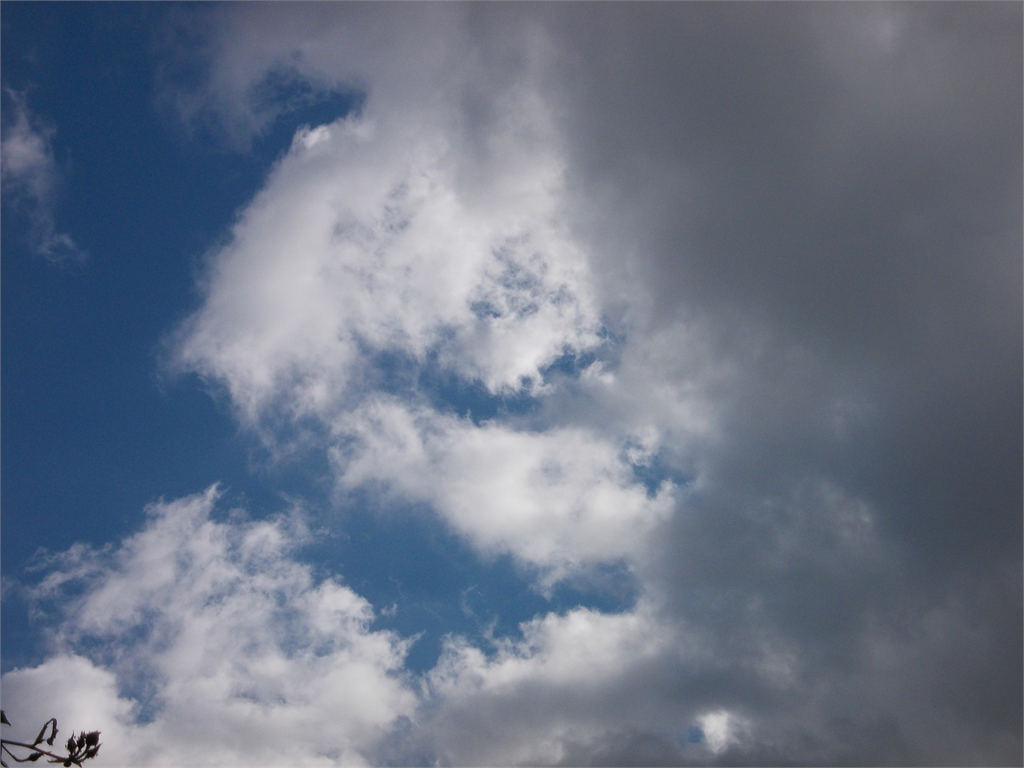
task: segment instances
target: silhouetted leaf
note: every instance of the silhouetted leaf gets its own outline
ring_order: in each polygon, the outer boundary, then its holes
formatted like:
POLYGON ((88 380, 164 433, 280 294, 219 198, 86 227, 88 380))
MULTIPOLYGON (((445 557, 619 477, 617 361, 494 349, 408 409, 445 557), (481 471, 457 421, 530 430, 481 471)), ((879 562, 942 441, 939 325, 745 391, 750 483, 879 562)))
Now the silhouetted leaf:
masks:
POLYGON ((46 722, 41 729, 33 743, 33 747, 43 741, 46 735, 48 728, 53 720, 46 722))

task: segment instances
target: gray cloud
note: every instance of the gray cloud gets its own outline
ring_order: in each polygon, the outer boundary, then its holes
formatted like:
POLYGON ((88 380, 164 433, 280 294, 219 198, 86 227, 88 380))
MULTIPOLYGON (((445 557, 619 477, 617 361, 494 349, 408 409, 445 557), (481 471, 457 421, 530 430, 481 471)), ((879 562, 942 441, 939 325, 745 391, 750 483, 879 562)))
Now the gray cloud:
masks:
POLYGON ((612 292, 624 261, 643 277, 642 294, 651 298, 647 329, 698 316, 718 329, 716 355, 734 360, 740 373, 715 398, 724 438, 700 449, 705 483, 675 520, 660 554, 645 567, 677 614, 707 626, 724 666, 739 674, 760 643, 773 642, 799 658, 800 681, 790 694, 749 687, 733 703, 755 712, 776 743, 730 750, 727 759, 757 763, 1014 762, 1021 760, 1021 515, 1021 48, 1019 7, 979 6, 653 6, 633 9, 612 5, 561 18, 562 50, 585 49, 561 84, 575 140, 570 145, 582 190, 600 189, 609 201, 586 219, 606 221, 592 247, 606 259, 612 292), (874 529, 860 550, 848 548, 830 493, 832 488, 871 511, 874 529), (891 666, 877 666, 884 647, 891 666))

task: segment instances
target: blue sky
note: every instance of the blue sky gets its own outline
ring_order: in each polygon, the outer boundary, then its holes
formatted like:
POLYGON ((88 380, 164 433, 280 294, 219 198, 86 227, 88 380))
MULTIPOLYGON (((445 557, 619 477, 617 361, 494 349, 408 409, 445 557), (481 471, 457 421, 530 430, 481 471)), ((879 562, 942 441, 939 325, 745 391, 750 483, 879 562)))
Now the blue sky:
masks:
MULTIPOLYGON (((258 187, 300 126, 342 118, 358 107, 360 94, 324 94, 279 117, 245 154, 182 140, 154 109, 151 89, 125 85, 156 70, 145 35, 129 46, 110 29, 144 27, 151 12, 140 6, 117 8, 13 6, 5 18, 28 16, 4 38, 13 66, 5 67, 14 89, 21 77, 33 95, 44 86, 35 57, 53 56, 70 41, 79 49, 75 66, 54 70, 53 104, 38 104, 52 123, 82 125, 86 130, 53 137, 53 154, 75 159, 55 206, 85 255, 82 264, 24 258, 6 272, 5 371, 5 443, 11 454, 4 467, 7 504, 20 510, 6 527, 4 560, 20 570, 40 545, 39 529, 49 529, 46 546, 61 550, 80 540, 102 545, 136 522, 143 506, 159 497, 175 497, 218 483, 256 514, 278 511, 290 494, 328 504, 324 465, 313 456, 289 465, 271 466, 256 442, 239 432, 224 401, 195 380, 171 379, 159 363, 165 335, 196 302, 195 278, 204 252, 258 187), (95 210, 112 212, 98 221, 95 210)), ((422 515, 387 521, 362 513, 367 502, 363 498, 344 505, 351 518, 318 553, 376 604, 387 608, 411 592, 411 603, 394 622, 409 634, 426 631, 410 659, 433 665, 445 631, 478 629, 496 618, 505 633, 543 609, 575 603, 616 604, 630 588, 603 595, 572 591, 552 604, 531 591, 507 558, 484 564, 441 527, 425 529, 422 515), (488 605, 485 615, 466 618, 461 597, 488 605)), ((529 407, 521 396, 490 396, 481 387, 440 375, 426 385, 442 407, 484 415, 529 407)), ((4 669, 43 652, 39 642, 5 643, 4 669)), ((11 250, 26 250, 25 223, 12 217, 11 250)), ((280 88, 284 100, 304 93, 300 87, 280 88)), ((22 628, 13 620, 6 630, 14 637, 22 628)), ((405 376, 430 376, 417 368, 405 376)))
POLYGON ((1 8, 3 104, 2 351, 3 705, 18 727, 57 714, 63 727, 102 729, 106 764, 834 764, 1012 764, 1021 762, 1021 18, 1019 5, 251 5, 4 3, 1 8))

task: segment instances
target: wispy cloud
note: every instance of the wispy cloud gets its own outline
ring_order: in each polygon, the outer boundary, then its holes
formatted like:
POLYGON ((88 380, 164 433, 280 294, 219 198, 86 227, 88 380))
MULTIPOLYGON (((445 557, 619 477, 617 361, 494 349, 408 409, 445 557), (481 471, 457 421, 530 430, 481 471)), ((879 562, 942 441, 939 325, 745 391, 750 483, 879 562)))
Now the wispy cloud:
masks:
POLYGON ((5 88, 4 92, 12 106, 13 119, 6 120, 0 147, 0 176, 6 203, 24 212, 30 223, 30 244, 35 252, 54 263, 70 264, 83 262, 87 256, 76 244, 69 234, 57 230, 54 210, 60 186, 60 175, 53 153, 51 140, 55 131, 41 122, 28 108, 26 94, 5 88))

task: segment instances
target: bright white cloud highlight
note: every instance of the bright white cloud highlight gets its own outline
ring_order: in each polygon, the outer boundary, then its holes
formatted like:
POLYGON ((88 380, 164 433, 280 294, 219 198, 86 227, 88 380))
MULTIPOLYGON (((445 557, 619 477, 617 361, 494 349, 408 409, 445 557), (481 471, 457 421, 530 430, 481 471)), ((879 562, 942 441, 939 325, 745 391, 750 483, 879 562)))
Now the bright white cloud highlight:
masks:
POLYGON ((35 590, 38 598, 59 596, 69 583, 84 588, 80 598, 63 602, 66 615, 54 639, 58 654, 34 669, 13 671, 3 676, 4 706, 26 723, 47 719, 54 705, 62 725, 102 730, 106 742, 101 755, 109 765, 324 765, 360 763, 396 718, 412 713, 417 698, 401 679, 406 643, 388 632, 368 631, 373 612, 367 601, 333 580, 318 581, 289 554, 304 535, 298 519, 222 523, 209 519, 218 495, 214 488, 202 494, 150 507, 148 525, 114 550, 78 547, 53 560, 54 569, 35 590), (80 656, 81 648, 92 648, 92 662, 80 656))
POLYGON ((637 441, 616 446, 594 431, 577 428, 553 428, 540 432, 519 431, 492 421, 476 427, 471 421, 422 409, 411 411, 395 401, 378 399, 338 422, 349 445, 331 451, 345 490, 370 483, 383 487, 393 498, 430 503, 445 519, 481 550, 490 553, 505 551, 546 570, 548 584, 585 562, 611 561, 637 555, 655 524, 668 518, 675 506, 674 485, 665 480, 652 495, 633 472, 651 458, 652 445, 637 441))
POLYGON ((739 720, 726 710, 717 710, 701 716, 697 718, 707 744, 713 753, 719 753, 725 750, 736 738, 736 733, 739 720))
MULTIPOLYGON (((360 377, 381 353, 400 354, 423 364, 431 354, 443 367, 496 393, 542 385, 544 368, 566 353, 576 353, 598 343, 599 318, 591 293, 587 262, 560 221, 561 163, 548 147, 523 139, 517 123, 496 139, 498 156, 515 155, 494 166, 485 186, 466 179, 471 175, 450 136, 437 126, 423 125, 424 114, 373 116, 367 115, 300 132, 262 191, 241 216, 228 245, 211 259, 204 306, 184 327, 177 350, 179 364, 225 384, 242 415, 251 425, 278 405, 287 417, 330 415, 360 383, 360 377)), ((543 112, 536 104, 514 105, 535 114, 543 129, 543 112)))

